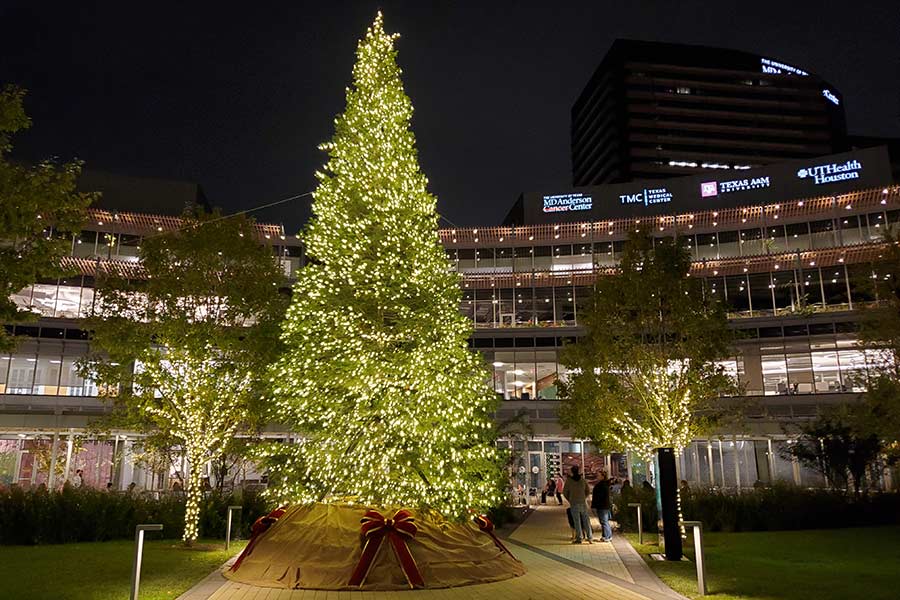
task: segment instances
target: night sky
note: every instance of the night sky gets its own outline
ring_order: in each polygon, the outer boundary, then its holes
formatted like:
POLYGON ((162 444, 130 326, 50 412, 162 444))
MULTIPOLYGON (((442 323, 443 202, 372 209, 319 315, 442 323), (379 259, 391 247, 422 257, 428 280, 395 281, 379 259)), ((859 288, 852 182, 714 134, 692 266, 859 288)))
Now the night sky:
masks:
MULTIPOLYGON (((268 3, 130 2, 45 2, 0 0, 0 83, 15 82, 29 89, 27 108, 35 126, 17 139, 14 157, 29 161, 51 156, 84 159, 86 167, 133 175, 200 182, 212 202, 229 212, 260 205, 315 188, 314 172, 325 160, 317 145, 331 137, 334 116, 342 110, 357 42, 380 7, 385 13, 386 30, 403 34, 397 45, 406 88, 416 110, 413 123, 422 165, 439 200, 439 212, 458 225, 497 225, 520 192, 570 184, 569 108, 613 40, 618 37, 730 47, 781 60, 820 75, 843 92, 851 134, 900 136, 900 7, 895 0, 855 2, 719 2, 712 1, 530 2, 329 1, 268 3)), ((256 214, 260 220, 283 222, 292 233, 310 213, 307 199, 256 214)))

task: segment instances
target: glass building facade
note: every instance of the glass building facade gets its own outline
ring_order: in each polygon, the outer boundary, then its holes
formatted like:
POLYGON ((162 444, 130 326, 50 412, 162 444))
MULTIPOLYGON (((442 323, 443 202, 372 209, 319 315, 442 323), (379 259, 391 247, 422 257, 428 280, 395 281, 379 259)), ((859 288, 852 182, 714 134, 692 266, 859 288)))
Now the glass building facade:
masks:
MULTIPOLYGON (((733 354, 722 365, 741 382, 742 395, 760 400, 760 407, 751 419, 755 432, 722 432, 711 440, 698 440, 682 454, 683 478, 695 483, 731 487, 781 479, 814 485, 816 477, 783 457, 780 448, 789 441, 780 433, 783 422, 815 416, 820 407, 842 401, 864 390, 869 372, 887 359, 856 341, 861 308, 880 302, 871 282, 886 276, 877 270, 884 230, 900 228, 900 188, 865 190, 850 195, 701 213, 586 223, 440 230, 450 268, 460 273, 460 312, 472 321, 474 332, 469 345, 484 357, 495 393, 503 400, 497 420, 526 414, 536 433, 521 445, 522 488, 541 487, 547 474, 570 463, 602 464, 639 482, 642 466, 634 457, 601 450, 570 437, 557 423, 558 385, 568 374, 559 357, 564 345, 578 342, 594 281, 616 266, 630 232, 646 230, 661 238, 678 235, 694 257, 691 275, 703 279, 705 292, 726 304, 734 334, 733 354), (533 466, 540 467, 536 480, 530 475, 533 466)), ((88 342, 78 323, 92 312, 94 278, 99 268, 134 269, 142 238, 179 225, 176 218, 93 212, 91 223, 72 242, 69 276, 37 283, 13 295, 15 303, 36 314, 35 322, 14 326, 25 340, 13 353, 0 355, 0 444, 12 440, 21 456, 25 441, 47 439, 47 431, 84 429, 87 412, 103 410, 97 397, 109 393, 78 374, 77 361, 88 352, 88 342)), ((270 244, 288 274, 303 265, 302 246, 274 226, 259 226, 260 242, 270 244)), ((96 481, 106 481, 108 466, 97 470, 96 481)), ((98 460, 109 462, 101 447, 98 460)))

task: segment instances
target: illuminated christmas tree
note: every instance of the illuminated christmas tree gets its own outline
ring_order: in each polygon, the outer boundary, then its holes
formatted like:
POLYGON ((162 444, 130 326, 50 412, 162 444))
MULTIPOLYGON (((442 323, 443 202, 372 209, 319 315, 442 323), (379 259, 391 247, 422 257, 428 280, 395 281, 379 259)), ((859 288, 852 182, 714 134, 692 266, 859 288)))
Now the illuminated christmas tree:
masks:
POLYGON ((397 34, 386 35, 380 13, 359 45, 345 112, 336 119, 333 141, 320 146, 329 156, 314 197, 313 217, 303 238, 312 263, 299 271, 282 336, 287 352, 274 368, 273 382, 279 420, 288 422, 303 439, 299 444, 268 448, 265 454, 272 473, 270 489, 280 500, 298 502, 351 500, 365 505, 433 508, 447 516, 463 517, 469 509, 483 509, 499 501, 499 471, 491 416, 496 400, 480 358, 466 347, 472 326, 459 312, 460 294, 458 274, 451 272, 438 236, 436 198, 426 190, 428 181, 420 169, 410 124, 413 108, 403 89, 394 45, 397 34))

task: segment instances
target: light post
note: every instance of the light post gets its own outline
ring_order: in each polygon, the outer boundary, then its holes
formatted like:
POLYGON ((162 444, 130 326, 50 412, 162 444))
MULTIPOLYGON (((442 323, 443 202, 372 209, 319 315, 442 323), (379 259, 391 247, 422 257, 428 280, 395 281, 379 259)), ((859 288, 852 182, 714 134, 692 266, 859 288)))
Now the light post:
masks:
POLYGON ((642 545, 643 544, 642 527, 642 505, 639 503, 629 503, 628 506, 636 508, 637 516, 637 523, 639 538, 639 544, 642 545))
POLYGON ((135 544, 135 552, 132 575, 130 600, 137 600, 139 591, 140 577, 144 536, 144 531, 160 531, 164 528, 162 524, 140 524, 136 526, 135 544))
POLYGON ((234 511, 241 511, 243 506, 237 505, 232 506, 228 506, 227 511, 227 521, 226 542, 225 546, 226 552, 230 546, 232 526, 232 516, 234 511))
POLYGON ((693 528, 694 545, 695 553, 695 559, 697 575, 698 591, 700 595, 705 595, 707 592, 705 563, 704 558, 702 540, 702 521, 683 521, 684 526, 693 528))

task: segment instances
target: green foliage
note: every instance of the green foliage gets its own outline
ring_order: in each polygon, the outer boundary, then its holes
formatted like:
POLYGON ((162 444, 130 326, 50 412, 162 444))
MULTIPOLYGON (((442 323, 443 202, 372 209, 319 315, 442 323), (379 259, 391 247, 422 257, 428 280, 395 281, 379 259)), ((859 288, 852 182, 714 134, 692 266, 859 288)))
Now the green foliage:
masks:
POLYGON ((852 476, 855 493, 860 494, 867 472, 877 459, 882 449, 882 442, 872 428, 873 420, 867 403, 851 405, 842 405, 825 412, 814 420, 801 426, 799 439, 785 448, 786 455, 795 457, 802 463, 824 475, 835 488, 846 488, 852 476))
MULTIPOLYGON (((682 514, 686 520, 698 520, 703 522, 704 530, 733 532, 814 529, 900 524, 900 493, 881 493, 855 497, 839 491, 803 488, 788 484, 780 483, 770 487, 747 490, 739 494, 728 493, 713 489, 693 489, 681 493, 682 514)), ((657 526, 655 494, 647 490, 637 489, 627 496, 621 494, 614 497, 614 516, 626 532, 637 532, 635 509, 628 507, 627 503, 640 502, 642 506, 644 527, 646 531, 657 532, 657 526)))
MULTIPOLYGON (((140 523, 161 523, 164 527, 161 536, 167 538, 181 538, 184 530, 185 496, 180 494, 165 495, 158 499, 146 494, 134 494, 102 491, 86 487, 78 488, 66 486, 59 492, 50 492, 43 488, 25 490, 17 485, 0 491, 0 545, 17 544, 21 545, 99 541, 115 539, 133 539, 135 526, 140 523)), ((243 509, 232 535, 249 536, 252 522, 269 511, 268 507, 260 494, 245 491, 240 494, 211 493, 204 496, 200 506, 200 533, 206 537, 225 538, 226 510, 228 505, 241 505, 243 509)))
POLYGON ((560 422, 578 437, 588 438, 604 449, 630 449, 647 456, 656 446, 681 448, 711 425, 714 419, 713 401, 721 395, 735 390, 735 383, 715 362, 728 356, 731 335, 723 306, 703 289, 703 282, 689 276, 690 255, 679 239, 653 239, 645 235, 633 235, 626 245, 616 274, 597 278, 590 307, 582 316, 587 335, 564 349, 560 360, 573 372, 561 385, 560 422))
POLYGON ((880 304, 864 309, 860 332, 860 342, 867 347, 881 351, 881 360, 868 366, 869 376, 865 401, 868 415, 867 428, 879 437, 891 462, 896 462, 900 457, 900 240, 895 232, 887 229, 884 236, 886 246, 878 261, 871 267, 876 276, 870 281, 880 304))
POLYGON ((862 431, 870 432, 878 437, 882 446, 882 451, 886 456, 891 464, 896 464, 900 459, 900 379, 886 372, 869 377, 867 391, 864 398, 864 408, 858 418, 858 426, 862 431))
MULTIPOLYGON (((92 355, 82 364, 82 371, 118 394, 112 398, 120 423, 155 433, 156 447, 177 442, 184 450, 190 465, 199 467, 212 457, 220 458, 238 431, 253 432, 260 424, 266 387, 265 372, 278 352, 278 326, 287 301, 278 292, 285 279, 270 247, 261 241, 252 221, 243 217, 222 218, 214 214, 185 214, 183 228, 177 232, 145 238, 140 249, 142 276, 132 280, 112 271, 98 278, 94 313, 85 325, 91 332, 92 355)), ((195 527, 201 480, 201 468, 191 468, 185 489, 188 494, 186 542, 196 537, 195 527)))
MULTIPOLYGON (((23 108, 24 90, 13 86, 0 87, 0 322, 7 323, 34 318, 33 313, 20 310, 9 297, 41 279, 57 277, 66 274, 60 265, 60 258, 69 252, 73 233, 79 231, 86 217, 85 209, 96 195, 75 192, 76 181, 81 171, 81 162, 58 164, 47 161, 32 167, 8 162, 7 155, 12 147, 12 135, 30 126, 31 122, 23 108)), ((0 327, 0 351, 8 351, 14 347, 14 341, 4 329, 0 327)))
POLYGON ((299 272, 282 337, 286 351, 271 375, 277 405, 273 418, 291 425, 305 440, 295 445, 271 445, 261 450, 271 470, 270 489, 279 499, 302 502, 349 497, 366 504, 431 507, 448 516, 464 517, 470 508, 484 509, 500 500, 495 432, 491 417, 496 401, 485 366, 466 344, 472 325, 457 311, 461 296, 458 275, 449 270, 438 236, 436 198, 426 190, 427 180, 420 169, 411 126, 412 106, 403 89, 392 35, 385 34, 380 13, 359 44, 344 113, 336 118, 334 139, 321 146, 329 155, 314 196, 313 217, 303 238, 312 262, 299 272))

